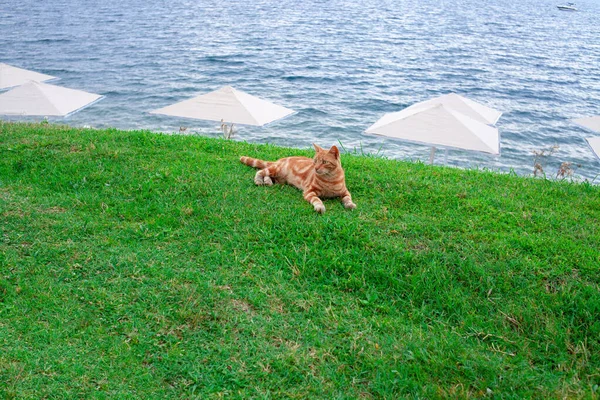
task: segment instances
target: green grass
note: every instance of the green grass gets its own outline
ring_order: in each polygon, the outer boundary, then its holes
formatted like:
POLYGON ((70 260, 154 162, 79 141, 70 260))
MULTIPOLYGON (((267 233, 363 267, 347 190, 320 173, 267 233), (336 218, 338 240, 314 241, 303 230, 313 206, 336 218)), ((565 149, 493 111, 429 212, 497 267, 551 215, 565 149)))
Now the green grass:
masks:
POLYGON ((399 398, 479 397, 510 398, 598 398, 600 379, 600 187, 457 169, 343 154, 347 183, 358 209, 346 211, 338 200, 326 200, 327 213, 318 216, 297 189, 288 186, 258 187, 253 184, 254 170, 238 162, 240 154, 271 160, 290 155, 309 155, 313 152, 205 138, 0 122, 0 398, 27 398, 399 398))

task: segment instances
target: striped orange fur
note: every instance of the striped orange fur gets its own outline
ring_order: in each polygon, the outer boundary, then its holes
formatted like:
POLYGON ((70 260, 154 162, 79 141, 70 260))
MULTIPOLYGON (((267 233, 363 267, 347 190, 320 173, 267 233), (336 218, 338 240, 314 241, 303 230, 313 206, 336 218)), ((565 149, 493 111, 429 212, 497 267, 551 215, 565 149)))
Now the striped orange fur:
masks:
POLYGON ((325 213, 325 206, 320 198, 329 198, 340 197, 345 208, 352 209, 356 207, 345 184, 345 175, 340 160, 340 154, 337 146, 332 146, 330 150, 326 150, 314 144, 316 153, 313 159, 305 157, 287 157, 274 162, 270 162, 244 156, 240 158, 241 162, 247 165, 258 169, 254 181, 256 185, 271 185, 275 183, 287 183, 303 191, 304 199, 308 201, 318 213, 325 213))

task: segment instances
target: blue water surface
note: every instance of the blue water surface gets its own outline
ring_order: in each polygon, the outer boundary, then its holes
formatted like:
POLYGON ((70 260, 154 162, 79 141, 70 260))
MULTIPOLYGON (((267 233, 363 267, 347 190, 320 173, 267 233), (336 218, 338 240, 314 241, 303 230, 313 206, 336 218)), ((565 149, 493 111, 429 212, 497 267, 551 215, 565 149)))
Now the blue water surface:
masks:
MULTIPOLYGON (((341 142, 346 149, 401 159, 428 161, 429 147, 363 134, 365 129, 381 116, 435 96, 454 92, 504 112, 497 125, 501 133, 501 157, 450 149, 447 162, 455 166, 486 168, 525 175, 533 173, 534 151, 560 146, 557 152, 543 162, 549 175, 554 175, 562 161, 581 165, 575 173, 581 178, 594 179, 600 171, 600 164, 582 138, 593 135, 568 120, 600 113, 600 1, 584 0, 577 3, 580 12, 560 12, 555 1, 523 0, 421 0, 379 1, 321 0, 194 1, 182 0, 114 0, 92 1, 70 0, 0 0, 0 61, 62 78, 55 84, 105 95, 105 99, 68 118, 69 125, 178 132, 182 125, 203 135, 218 136, 216 123, 147 114, 151 110, 228 85, 295 110, 299 113, 263 128, 241 126, 236 139, 305 148, 316 142, 324 147, 341 142)), ((443 154, 435 162, 444 163, 443 154)))

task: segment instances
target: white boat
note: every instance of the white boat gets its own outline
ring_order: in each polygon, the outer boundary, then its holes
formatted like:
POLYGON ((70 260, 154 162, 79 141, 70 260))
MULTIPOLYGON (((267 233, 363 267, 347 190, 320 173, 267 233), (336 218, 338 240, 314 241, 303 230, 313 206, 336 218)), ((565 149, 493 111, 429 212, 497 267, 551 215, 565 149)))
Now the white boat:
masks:
POLYGON ((565 5, 559 5, 556 7, 560 10, 565 11, 578 11, 578 9, 576 8, 574 3, 570 3, 570 2, 565 5))

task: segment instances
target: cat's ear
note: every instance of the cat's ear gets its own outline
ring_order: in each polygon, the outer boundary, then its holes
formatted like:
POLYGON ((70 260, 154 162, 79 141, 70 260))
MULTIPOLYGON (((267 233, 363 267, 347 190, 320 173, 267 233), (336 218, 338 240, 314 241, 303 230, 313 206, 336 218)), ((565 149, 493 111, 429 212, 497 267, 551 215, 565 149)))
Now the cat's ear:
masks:
POLYGON ((317 152, 325 150, 316 144, 314 142, 313 145, 315 149, 317 152))
POLYGON ((334 147, 333 145, 329 151, 329 153, 333 154, 336 159, 339 159, 340 155, 338 148, 334 145, 334 147))

